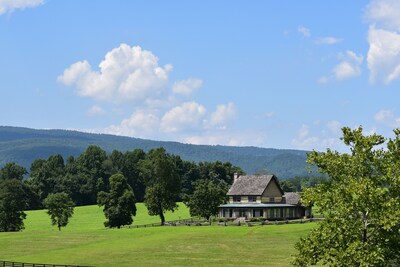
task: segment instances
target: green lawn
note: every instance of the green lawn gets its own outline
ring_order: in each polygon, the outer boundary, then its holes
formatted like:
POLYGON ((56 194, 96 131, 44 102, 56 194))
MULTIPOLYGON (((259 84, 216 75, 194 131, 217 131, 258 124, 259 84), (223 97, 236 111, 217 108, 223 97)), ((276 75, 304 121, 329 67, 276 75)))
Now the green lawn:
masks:
MULTIPOLYGON (((29 262, 102 266, 272 266, 289 266, 291 255, 295 252, 293 246, 300 236, 304 236, 311 228, 315 227, 315 223, 280 225, 256 226, 251 227, 245 226, 199 226, 161 227, 130 229, 126 228, 118 229, 106 229, 103 225, 104 217, 101 209, 96 206, 76 207, 74 216, 69 225, 60 232, 54 227, 50 225, 50 220, 45 211, 30 211, 25 222, 26 229, 22 232, 10 233, 0 233, 0 259, 29 262)), ((138 213, 133 224, 142 224, 158 222, 159 218, 148 216, 144 205, 138 203, 138 213)), ((187 208, 182 205, 176 213, 166 213, 166 220, 189 218, 189 214, 187 208)))

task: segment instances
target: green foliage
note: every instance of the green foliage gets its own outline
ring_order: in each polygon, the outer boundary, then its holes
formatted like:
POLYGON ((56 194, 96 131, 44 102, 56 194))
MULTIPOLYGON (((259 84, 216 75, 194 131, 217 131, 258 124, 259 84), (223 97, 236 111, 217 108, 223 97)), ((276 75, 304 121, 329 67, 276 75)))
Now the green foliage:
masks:
POLYGON ((73 216, 74 210, 74 203, 70 197, 65 193, 50 193, 44 201, 44 205, 48 210, 47 212, 51 219, 53 225, 57 225, 60 232, 62 227, 66 227, 69 221, 69 218, 73 216))
POLYGON ((16 179, 7 179, 0 182, 0 232, 19 231, 24 229, 24 222, 23 222, 26 217, 24 210, 27 205, 26 188, 20 180, 16 179))
POLYGON ((0 169, 0 180, 16 179, 22 181, 25 174, 27 174, 27 172, 25 168, 13 162, 12 162, 5 164, 5 166, 4 167, 0 169))
POLYGON ((351 154, 342 154, 338 152, 329 150, 321 153, 315 151, 309 154, 308 162, 318 167, 320 173, 330 176, 330 181, 304 191, 303 203, 314 203, 327 218, 305 238, 295 245, 298 252, 293 262, 295 266, 307 266, 319 263, 334 266, 399 266, 400 260, 398 252, 400 248, 400 138, 400 130, 395 130, 396 138, 387 142, 387 149, 377 148, 383 145, 385 140, 382 136, 374 134, 369 136, 364 136, 361 127, 354 130, 343 128, 343 142, 350 147, 351 154))
POLYGON ((124 225, 130 225, 133 221, 132 216, 136 215, 135 197, 134 196, 133 191, 129 184, 127 183, 127 179, 121 174, 115 174, 110 177, 110 192, 108 193, 101 191, 98 195, 98 202, 99 206, 104 206, 104 214, 107 219, 107 221, 103 224, 107 227, 113 228, 115 227, 119 228, 124 225))
POLYGON ((172 158, 163 148, 160 148, 149 151, 145 159, 141 161, 141 171, 147 186, 146 188, 144 201, 150 215, 158 215, 160 218, 162 226, 165 222, 164 211, 174 211, 177 207, 176 201, 179 197, 181 186, 181 178, 176 171, 176 167, 172 158))
POLYGON ((194 190, 193 194, 186 197, 185 204, 190 208, 190 212, 191 216, 198 216, 203 217, 209 220, 211 216, 217 215, 219 206, 227 201, 228 184, 222 180, 214 179, 203 179, 194 182, 194 190))

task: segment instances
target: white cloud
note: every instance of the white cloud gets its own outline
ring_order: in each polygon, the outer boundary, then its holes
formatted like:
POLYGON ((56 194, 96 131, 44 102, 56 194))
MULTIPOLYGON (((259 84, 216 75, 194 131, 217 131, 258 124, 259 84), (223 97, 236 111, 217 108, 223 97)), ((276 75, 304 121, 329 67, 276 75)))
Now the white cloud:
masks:
POLYGON ((400 127, 400 117, 396 117, 393 110, 381 110, 375 114, 374 118, 376 122, 383 124, 390 127, 395 128, 400 127))
POLYGON ((105 113, 105 111, 100 107, 95 105, 93 106, 88 110, 87 115, 91 117, 104 115, 105 113))
POLYGON ((344 53, 339 53, 338 56, 340 63, 335 66, 332 70, 332 75, 328 76, 323 76, 318 79, 318 83, 322 84, 326 84, 331 80, 338 80, 340 81, 352 78, 361 75, 361 66, 363 62, 363 58, 362 54, 358 55, 354 52, 349 50, 344 53))
POLYGON ((31 8, 44 4, 44 0, 0 0, 0 15, 5 14, 5 13, 14 11, 16 9, 20 9, 31 8))
POLYGON ((265 141, 266 137, 263 133, 259 133, 252 131, 244 131, 236 132, 230 131, 228 132, 224 130, 216 130, 218 131, 207 132, 197 135, 193 136, 189 136, 184 139, 184 142, 187 143, 199 145, 203 144, 208 145, 218 145, 241 146, 261 146, 265 141))
POLYGON ((370 79, 371 83, 382 81, 385 83, 389 83, 398 78, 400 74, 399 67, 400 69, 400 35, 398 33, 380 29, 376 29, 375 27, 371 26, 369 30, 369 34, 368 39, 370 45, 367 58, 368 66, 370 73, 370 79))
POLYGON ((299 26, 298 28, 298 32, 302 34, 303 36, 308 38, 309 37, 311 36, 311 30, 303 26, 299 26))
POLYGON ((160 120, 158 116, 148 111, 142 110, 138 110, 132 114, 129 118, 125 119, 118 125, 113 125, 104 130, 104 132, 111 134, 126 136, 132 136, 144 138, 147 138, 157 132, 160 124, 160 120))
POLYGON ((360 75, 361 73, 361 69, 360 67, 363 61, 363 59, 362 55, 358 55, 354 52, 352 51, 346 51, 346 53, 341 53, 340 52, 339 57, 342 61, 337 65, 333 68, 333 72, 336 79, 338 80, 342 80, 352 78, 360 75))
POLYGON ((215 126, 223 128, 226 128, 226 124, 233 119, 236 115, 236 109, 234 103, 231 102, 226 105, 222 104, 217 106, 217 108, 215 112, 211 114, 210 120, 209 123, 210 126, 215 126))
POLYGON ((179 94, 187 95, 191 95, 194 91, 201 87, 203 83, 203 81, 199 79, 193 79, 191 78, 189 79, 175 82, 172 89, 174 93, 179 94))
POLYGON ((206 108, 203 106, 193 101, 191 102, 186 102, 179 106, 175 107, 170 110, 162 117, 161 124, 161 128, 163 131, 168 133, 173 132, 177 132, 183 129, 192 128, 200 128, 203 124, 203 120, 206 113, 206 108))
POLYGON ((319 38, 315 40, 315 43, 318 44, 326 44, 331 45, 329 44, 334 44, 338 43, 342 41, 343 40, 338 38, 332 37, 321 37, 323 38, 319 38))
POLYGON ((143 100, 147 97, 158 95, 165 89, 168 81, 168 74, 172 69, 172 65, 159 66, 157 57, 149 51, 143 50, 138 46, 131 47, 125 43, 116 48, 107 53, 104 59, 99 65, 99 71, 93 71, 88 61, 81 61, 73 64, 62 73, 57 80, 69 86, 76 85, 78 95, 82 96, 91 97, 101 100, 115 102, 121 102, 143 100))
POLYGON ((372 0, 366 9, 365 14, 366 19, 371 23, 369 29, 368 37, 369 47, 367 58, 368 67, 370 71, 370 82, 373 83, 381 82, 388 84, 400 77, 400 1, 396 0, 372 0))
MULTIPOLYGON (((340 149, 340 140, 338 135, 331 130, 335 130, 336 130, 338 122, 334 121, 332 122, 328 122, 326 126, 330 129, 332 133, 331 135, 325 135, 323 134, 319 136, 312 136, 310 133, 310 127, 304 123, 298 131, 296 136, 292 140, 292 145, 300 149, 311 150, 315 149, 316 150, 324 150, 328 148, 333 148, 335 147, 340 149)), ((322 133, 326 132, 323 129, 321 132, 322 133)))
POLYGON ((400 28, 400 17, 399 13, 400 9, 400 1, 396 0, 373 0, 367 7, 365 13, 365 17, 372 23, 377 25, 378 27, 387 29, 388 30, 393 30, 398 31, 400 28))

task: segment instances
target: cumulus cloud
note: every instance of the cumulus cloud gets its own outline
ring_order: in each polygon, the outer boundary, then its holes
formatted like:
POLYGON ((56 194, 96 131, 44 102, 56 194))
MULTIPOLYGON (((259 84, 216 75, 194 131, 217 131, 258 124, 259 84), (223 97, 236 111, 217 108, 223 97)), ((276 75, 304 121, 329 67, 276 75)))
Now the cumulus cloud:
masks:
POLYGON ((336 147, 340 149, 341 144, 339 139, 338 132, 336 131, 340 124, 335 121, 331 121, 326 124, 326 126, 330 130, 330 134, 322 134, 326 131, 323 128, 319 136, 314 136, 310 134, 310 128, 308 125, 304 124, 301 126, 296 135, 292 140, 292 145, 300 149, 313 150, 313 149, 318 150, 324 150, 328 148, 336 147))
POLYGON ((395 128, 400 127, 400 117, 396 117, 393 110, 381 110, 375 114, 374 118, 376 122, 383 124, 390 127, 395 128))
MULTIPOLYGON (((212 113, 208 113, 206 107, 199 103, 186 99, 202 86, 203 80, 192 78, 169 83, 169 72, 173 69, 171 65, 160 66, 157 57, 151 52, 145 50, 138 46, 130 46, 122 43, 120 46, 109 51, 99 65, 96 71, 86 59, 72 64, 57 78, 59 82, 67 86, 74 87, 78 96, 92 98, 95 102, 102 101, 109 101, 116 107, 123 106, 122 115, 125 119, 108 127, 96 131, 98 132, 144 138, 167 139, 177 141, 184 141, 193 135, 194 131, 200 136, 214 136, 212 131, 222 131, 226 133, 230 122, 236 117, 236 109, 234 103, 217 105, 216 110, 212 113), (135 107, 132 115, 123 114, 129 104, 135 107)), ((87 116, 98 116, 106 113, 97 104, 87 111, 87 116)))
POLYGON ((370 45, 367 58, 368 66, 370 73, 370 83, 383 82, 387 84, 398 78, 400 74, 400 35, 396 32, 389 31, 380 29, 377 29, 372 25, 369 30, 368 40, 370 45))
POLYGON ((100 107, 95 105, 93 106, 88 110, 87 115, 91 117, 104 115, 105 113, 105 111, 100 107))
POLYGON ((361 66, 363 62, 363 58, 362 54, 358 55, 354 52, 349 50, 344 53, 339 53, 338 56, 340 63, 333 67, 332 71, 332 75, 327 76, 327 75, 323 76, 318 79, 318 83, 325 84, 332 80, 338 80, 340 81, 352 78, 361 75, 361 66))
POLYGON ((316 44, 327 44, 329 45, 338 43, 342 41, 343 40, 338 38, 332 37, 323 37, 321 38, 317 38, 315 41, 316 44))
POLYGON ((355 77, 361 74, 361 69, 360 67, 363 61, 363 57, 362 55, 358 55, 354 52, 349 50, 344 53, 339 53, 339 58, 341 59, 341 63, 340 63, 333 68, 333 72, 336 79, 341 80, 348 79, 354 77, 355 77))
POLYGON ((206 111, 205 107, 193 101, 187 102, 179 106, 175 107, 170 110, 162 117, 161 124, 161 129, 165 132, 169 133, 170 132, 177 132, 185 128, 201 128, 206 111))
POLYGON ((226 128, 226 124, 233 119, 236 115, 236 109, 234 103, 230 102, 231 103, 218 105, 216 111, 212 113, 210 118, 209 125, 211 126, 215 126, 223 128, 226 128))
POLYGON ((303 26, 299 26, 298 28, 298 32, 303 35, 303 36, 308 38, 309 37, 311 36, 311 30, 303 26))
POLYGON ((157 115, 145 110, 138 110, 132 114, 129 118, 125 119, 118 125, 113 125, 105 129, 104 132, 111 134, 126 136, 132 136, 144 138, 147 138, 153 134, 158 131, 160 122, 160 120, 157 115))
POLYGON ((372 0, 368 5, 366 9, 365 14, 366 18, 371 22, 377 25, 378 27, 387 29, 388 30, 393 30, 398 31, 400 28, 400 18, 399 14, 400 8, 400 2, 397 0, 372 0))
POLYGON ((199 79, 191 79, 193 78, 185 80, 175 82, 172 89, 174 93, 178 94, 187 95, 187 96, 192 94, 193 92, 201 87, 203 83, 203 81, 199 79))
POLYGON ((400 2, 396 0, 373 0, 367 7, 365 13, 366 19, 371 23, 368 35, 369 48, 367 58, 368 67, 370 71, 370 82, 373 83, 382 82, 388 84, 399 78, 400 74, 400 2))
POLYGON ((34 7, 44 4, 44 0, 0 0, 0 15, 11 12, 17 9, 33 8, 34 7))
POLYGON ((231 131, 227 132, 222 130, 216 130, 218 131, 207 132, 197 135, 189 136, 184 139, 184 142, 187 143, 199 145, 203 144, 208 145, 218 145, 241 146, 260 146, 265 142, 266 138, 265 134, 261 133, 258 133, 254 131, 243 131, 237 132, 231 131))
POLYGON ((122 44, 117 48, 113 49, 107 53, 104 59, 99 65, 99 71, 93 70, 89 62, 85 60, 72 64, 69 68, 65 69, 63 74, 58 77, 58 81, 68 86, 76 86, 78 95, 82 96, 91 97, 100 100, 115 102, 121 102, 142 100, 149 96, 157 95, 165 88, 168 81, 168 74, 172 69, 172 65, 159 66, 158 59, 152 52, 144 50, 138 46, 130 46, 126 44, 122 44))

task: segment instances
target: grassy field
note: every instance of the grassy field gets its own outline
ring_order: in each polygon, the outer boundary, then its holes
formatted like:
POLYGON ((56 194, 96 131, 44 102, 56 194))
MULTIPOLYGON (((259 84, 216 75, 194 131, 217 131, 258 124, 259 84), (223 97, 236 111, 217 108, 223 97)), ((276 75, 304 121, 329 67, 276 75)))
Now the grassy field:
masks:
MULTIPOLYGON (((101 209, 96 206, 76 207, 74 216, 69 225, 60 232, 55 227, 50 225, 50 220, 45 211, 30 211, 25 222, 26 229, 22 232, 10 233, 0 233, 0 259, 16 261, 44 263, 87 265, 96 266, 271 266, 290 266, 291 255, 295 252, 293 246, 300 236, 306 235, 311 228, 315 227, 315 223, 280 225, 256 226, 251 227, 245 226, 201 226, 161 227, 130 229, 126 228, 118 229, 106 229, 103 225, 104 217, 101 209)), ((137 204, 138 212, 134 224, 144 224, 158 222, 158 217, 149 217, 143 204, 137 204)), ((188 209, 182 205, 176 213, 166 213, 166 220, 189 218, 188 209)))

